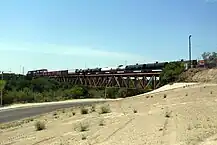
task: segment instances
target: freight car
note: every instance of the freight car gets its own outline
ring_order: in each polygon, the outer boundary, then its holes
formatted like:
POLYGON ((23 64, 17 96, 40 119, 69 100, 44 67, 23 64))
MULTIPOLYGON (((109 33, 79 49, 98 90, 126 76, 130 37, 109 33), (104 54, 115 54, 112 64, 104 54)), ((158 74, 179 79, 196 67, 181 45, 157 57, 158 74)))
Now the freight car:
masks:
POLYGON ((28 71, 26 76, 29 77, 43 76, 47 74, 46 73, 49 71, 46 69, 38 69, 40 70, 36 70, 28 71))
MULTIPOLYGON (((27 75, 28 76, 34 77, 39 76, 54 76, 52 77, 59 76, 78 75, 98 74, 111 74, 124 73, 128 73, 145 72, 149 72, 162 71, 169 62, 157 62, 153 63, 141 64, 131 65, 123 66, 125 65, 120 65, 117 67, 112 67, 98 68, 89 69, 91 68, 85 69, 76 69, 75 72, 72 72, 69 74, 68 70, 52 71, 48 71, 47 69, 43 69, 31 71, 28 72, 27 75)), ((193 67, 196 67, 198 63, 197 60, 192 60, 192 63, 193 67)), ((174 62, 178 62, 189 63, 189 61, 185 61, 181 60, 182 61, 172 61, 174 62)))

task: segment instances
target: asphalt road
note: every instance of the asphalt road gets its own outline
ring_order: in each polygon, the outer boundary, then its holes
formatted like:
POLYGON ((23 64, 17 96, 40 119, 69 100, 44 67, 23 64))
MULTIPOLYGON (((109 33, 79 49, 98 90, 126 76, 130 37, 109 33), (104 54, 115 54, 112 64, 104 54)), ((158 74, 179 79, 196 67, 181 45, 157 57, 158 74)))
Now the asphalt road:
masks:
POLYGON ((58 109, 65 108, 73 107, 83 105, 88 105, 98 103, 106 102, 106 100, 104 101, 100 101, 82 102, 70 102, 62 104, 53 104, 37 106, 32 107, 20 108, 16 108, 5 110, 0 110, 0 123, 4 123, 9 122, 34 116, 50 112, 54 111, 58 109))

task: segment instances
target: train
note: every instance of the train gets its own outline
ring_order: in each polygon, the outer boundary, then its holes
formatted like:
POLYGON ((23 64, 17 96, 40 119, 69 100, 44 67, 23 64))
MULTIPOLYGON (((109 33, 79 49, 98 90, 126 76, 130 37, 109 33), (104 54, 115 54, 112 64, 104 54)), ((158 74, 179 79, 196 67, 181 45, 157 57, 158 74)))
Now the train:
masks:
MULTIPOLYGON (((111 74, 130 73, 142 73, 157 72, 161 72, 169 62, 154 62, 156 63, 138 64, 138 63, 134 65, 129 65, 123 66, 125 65, 120 65, 116 67, 106 67, 102 68, 96 67, 98 68, 77 69, 76 68, 74 72, 69 72, 68 70, 50 71, 47 70, 49 69, 43 69, 28 71, 26 75, 27 76, 34 77, 51 76, 56 77, 54 76, 59 76, 78 75, 82 75, 101 74, 111 74)), ((193 67, 197 65, 197 60, 192 60, 193 67)), ((172 61, 175 62, 182 62, 186 63, 189 61, 180 60, 182 61, 172 61)))

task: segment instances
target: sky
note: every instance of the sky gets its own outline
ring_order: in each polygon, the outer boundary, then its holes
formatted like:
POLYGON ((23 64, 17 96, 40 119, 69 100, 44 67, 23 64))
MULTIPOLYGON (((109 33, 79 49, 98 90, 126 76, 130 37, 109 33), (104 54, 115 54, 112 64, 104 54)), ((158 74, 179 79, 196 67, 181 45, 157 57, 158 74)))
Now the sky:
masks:
POLYGON ((184 59, 188 59, 188 36, 192 34, 192 57, 195 59, 199 58, 204 51, 217 51, 217 0, 37 0, 33 1, 27 0, 6 0, 0 2, 0 71, 10 71, 18 73, 22 72, 21 67, 24 67, 24 72, 37 69, 46 68, 49 70, 63 70, 67 69, 71 71, 77 68, 90 68, 112 66, 116 66, 120 64, 127 64, 146 63, 158 61, 168 61, 184 59))

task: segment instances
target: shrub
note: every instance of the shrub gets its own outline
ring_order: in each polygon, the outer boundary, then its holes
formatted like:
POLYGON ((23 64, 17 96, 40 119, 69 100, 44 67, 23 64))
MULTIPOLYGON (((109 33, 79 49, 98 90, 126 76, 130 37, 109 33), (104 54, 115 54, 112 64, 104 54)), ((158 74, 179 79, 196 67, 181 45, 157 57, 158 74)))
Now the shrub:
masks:
POLYGON ((104 120, 100 120, 99 125, 100 126, 104 126, 105 125, 104 120))
POLYGON ((185 66, 184 68, 184 63, 178 62, 171 62, 167 64, 163 70, 160 75, 160 81, 161 85, 163 85, 174 82, 174 81, 178 80, 181 73, 184 72, 185 66))
POLYGON ((137 113, 137 110, 135 109, 132 111, 135 113, 137 113))
POLYGON ((111 111, 110 106, 108 105, 103 105, 105 106, 101 106, 101 113, 100 111, 101 114, 110 113, 111 111))
POLYGON ((82 140, 86 140, 87 137, 84 135, 82 135, 82 140))
POLYGON ((81 110, 81 114, 88 114, 88 109, 87 108, 83 108, 82 106, 81 110))
POLYGON ((87 123, 80 123, 79 130, 81 132, 88 131, 89 129, 89 124, 87 123))
POLYGON ((45 123, 40 121, 37 121, 35 124, 36 131, 44 130, 45 128, 45 123))
POLYGON ((91 112, 95 112, 96 110, 96 108, 94 104, 92 107, 91 105, 91 112))

